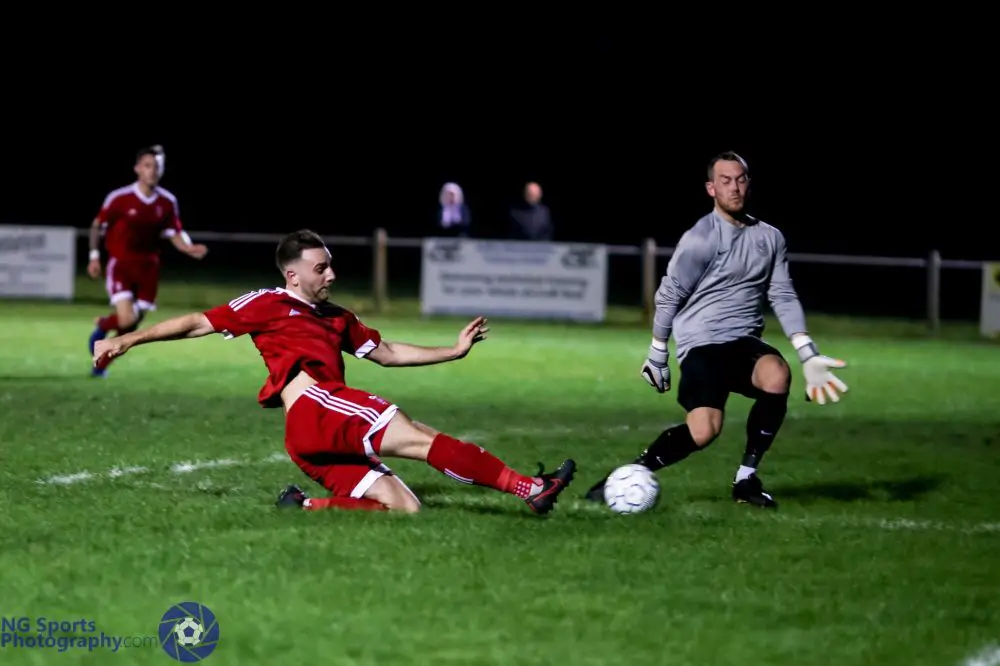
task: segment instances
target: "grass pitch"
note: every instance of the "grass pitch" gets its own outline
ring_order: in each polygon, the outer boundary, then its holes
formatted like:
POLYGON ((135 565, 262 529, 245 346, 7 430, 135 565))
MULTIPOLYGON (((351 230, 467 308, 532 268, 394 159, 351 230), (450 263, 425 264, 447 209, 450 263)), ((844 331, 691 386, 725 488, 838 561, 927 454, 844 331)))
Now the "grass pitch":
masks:
MULTIPOLYGON (((182 600, 204 603, 218 618, 221 639, 208 664, 477 665, 733 664, 738 665, 956 664, 1000 641, 1000 508, 1000 356, 997 345, 976 341, 973 328, 956 325, 931 339, 915 324, 809 318, 821 350, 849 361, 841 376, 851 388, 841 405, 805 404, 797 370, 788 418, 760 473, 782 508, 766 513, 731 503, 728 485, 741 456, 749 401, 734 395, 723 435, 711 448, 661 473, 662 503, 648 514, 622 518, 577 499, 600 474, 631 458, 665 427, 683 418, 673 393, 657 396, 637 375, 650 335, 633 314, 613 313, 614 323, 597 327, 492 320, 490 339, 462 362, 426 368, 388 369, 348 359, 348 382, 391 399, 417 419, 488 448, 521 471, 573 457, 580 465, 577 480, 548 518, 537 518, 517 499, 487 489, 462 486, 417 462, 387 461, 423 499, 426 510, 414 516, 335 512, 289 513, 273 509, 275 494, 290 481, 318 491, 283 455, 282 414, 254 403, 266 371, 249 339, 206 338, 137 348, 114 364, 106 381, 89 379, 86 343, 93 317, 105 310, 97 285, 84 282, 78 304, 4 302, 0 307, 0 498, 0 597, 5 618, 88 619, 108 636, 155 637, 160 617, 182 600)), ((5 664, 170 664, 154 637, 115 656, 104 650, 1 647, 5 664)), ((387 316, 364 315, 365 302, 344 298, 388 337, 425 344, 451 344, 464 320, 420 320, 411 304, 395 305, 387 316)), ((165 284, 161 310, 143 324, 225 301, 258 284, 226 288, 165 284)), ((791 354, 773 323, 769 339, 791 354)))

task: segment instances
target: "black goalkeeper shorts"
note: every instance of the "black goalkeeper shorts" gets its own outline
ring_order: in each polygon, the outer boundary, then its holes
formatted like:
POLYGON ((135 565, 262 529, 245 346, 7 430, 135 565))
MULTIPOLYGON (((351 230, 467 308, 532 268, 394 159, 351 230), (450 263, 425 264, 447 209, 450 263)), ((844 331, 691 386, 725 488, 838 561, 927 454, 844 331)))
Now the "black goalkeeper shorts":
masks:
POLYGON ((678 388, 678 403, 688 412, 699 407, 708 407, 723 410, 731 393, 736 393, 755 400, 762 392, 753 385, 752 376, 756 362, 763 356, 771 354, 784 358, 778 350, 756 337, 744 337, 733 341, 696 347, 689 351, 680 365, 681 376, 678 388))

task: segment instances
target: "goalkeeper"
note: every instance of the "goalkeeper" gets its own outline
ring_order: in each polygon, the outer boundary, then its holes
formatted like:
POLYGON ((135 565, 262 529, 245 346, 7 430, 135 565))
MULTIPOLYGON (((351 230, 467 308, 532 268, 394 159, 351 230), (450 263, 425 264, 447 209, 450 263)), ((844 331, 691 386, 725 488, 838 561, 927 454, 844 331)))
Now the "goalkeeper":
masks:
MULTIPOLYGON (((681 237, 657 292, 652 342, 640 375, 661 394, 671 389, 667 342, 673 334, 681 376, 678 388, 678 403, 687 411, 686 422, 666 430, 634 461, 655 471, 678 462, 711 444, 722 432, 725 406, 732 392, 755 400, 746 423, 746 449, 731 487, 734 501, 772 509, 778 505, 764 487, 756 471, 784 422, 791 383, 790 368, 780 352, 760 339, 764 329, 763 304, 766 297, 797 354, 804 374, 806 399, 818 405, 839 401, 847 386, 830 371, 846 364, 821 354, 807 333, 804 313, 789 274, 784 236, 778 229, 743 212, 750 185, 747 163, 732 151, 715 156, 708 166, 707 192, 714 200, 714 208, 681 237)), ((603 478, 586 493, 587 500, 603 501, 603 478)))

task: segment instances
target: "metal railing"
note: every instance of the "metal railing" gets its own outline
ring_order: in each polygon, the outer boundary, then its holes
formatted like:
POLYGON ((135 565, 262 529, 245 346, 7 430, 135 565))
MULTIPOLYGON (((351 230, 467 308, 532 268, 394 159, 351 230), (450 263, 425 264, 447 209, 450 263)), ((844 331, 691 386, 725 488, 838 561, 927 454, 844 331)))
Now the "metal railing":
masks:
MULTIPOLYGON (((926 315, 928 326, 933 330, 940 328, 941 292, 941 271, 945 269, 982 270, 983 261, 943 259, 939 251, 933 249, 926 258, 915 258, 799 253, 788 253, 789 262, 838 265, 879 267, 917 268, 926 270, 926 315)), ((348 236, 324 235, 323 240, 332 247, 341 246, 372 247, 372 295, 376 310, 381 310, 388 301, 388 248, 422 248, 423 237, 391 237, 380 227, 370 236, 348 236)), ((614 256, 639 256, 642 262, 642 303, 647 320, 651 319, 654 309, 654 297, 659 281, 657 258, 673 256, 674 247, 657 246, 655 239, 649 238, 640 246, 614 244, 606 245, 608 254, 614 256)), ((254 233, 199 231, 189 231, 199 242, 264 243, 276 244, 283 235, 275 233, 254 233)), ((77 235, 85 238, 89 235, 89 228, 80 228, 77 235)))

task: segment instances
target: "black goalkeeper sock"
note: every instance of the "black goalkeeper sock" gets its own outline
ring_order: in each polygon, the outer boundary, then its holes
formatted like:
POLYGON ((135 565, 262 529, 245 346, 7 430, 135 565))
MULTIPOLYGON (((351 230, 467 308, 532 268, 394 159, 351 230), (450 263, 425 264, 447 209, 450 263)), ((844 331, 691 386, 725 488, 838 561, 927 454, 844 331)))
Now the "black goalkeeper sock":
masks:
POLYGON ((645 466, 654 471, 674 464, 686 458, 699 449, 692 437, 688 425, 684 423, 663 431, 658 437, 634 462, 645 466))
POLYGON ((744 467, 756 469, 765 453, 769 450, 777 434, 783 423, 787 410, 788 394, 763 393, 755 402, 748 417, 746 431, 747 439, 745 453, 742 463, 744 467))

